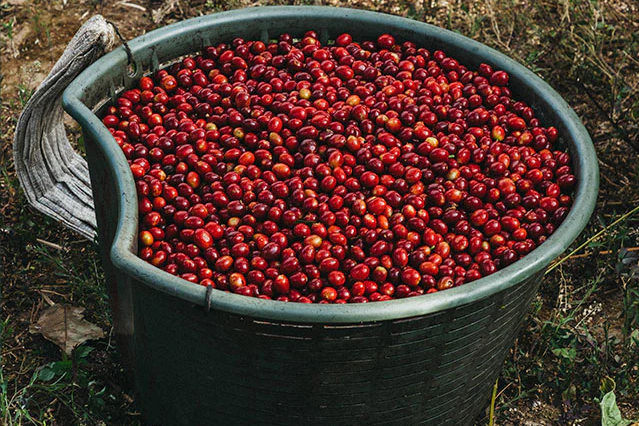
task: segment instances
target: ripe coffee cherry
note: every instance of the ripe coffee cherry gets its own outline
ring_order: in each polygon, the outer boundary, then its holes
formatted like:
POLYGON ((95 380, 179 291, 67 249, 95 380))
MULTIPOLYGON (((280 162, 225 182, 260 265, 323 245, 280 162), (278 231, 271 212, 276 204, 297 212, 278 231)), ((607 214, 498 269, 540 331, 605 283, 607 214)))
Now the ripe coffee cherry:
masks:
POLYGON ((393 36, 388 34, 384 34, 379 36, 377 40, 377 44, 380 48, 385 49, 389 49, 395 44, 395 40, 393 36))
POLYGON ((474 71, 440 50, 430 52, 386 33, 373 40, 357 40, 346 32, 324 46, 311 30, 299 41, 285 33, 274 43, 238 39, 205 49, 203 54, 186 57, 169 68, 140 79, 134 89, 124 91, 101 119, 126 157, 136 185, 139 212, 138 255, 147 262, 189 282, 257 298, 304 303, 359 303, 409 297, 441 291, 481 278, 511 264, 543 243, 568 216, 576 180, 569 155, 553 146, 561 135, 555 127, 544 128, 529 106, 511 96, 508 73, 483 63, 474 71))

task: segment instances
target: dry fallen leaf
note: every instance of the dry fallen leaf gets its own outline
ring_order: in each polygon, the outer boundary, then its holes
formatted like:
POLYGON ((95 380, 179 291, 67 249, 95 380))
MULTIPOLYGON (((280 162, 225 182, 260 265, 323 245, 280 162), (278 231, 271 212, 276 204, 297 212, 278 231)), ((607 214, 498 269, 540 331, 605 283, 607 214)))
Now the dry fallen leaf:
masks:
POLYGON ((48 340, 56 344, 70 356, 74 348, 88 340, 99 339, 104 337, 103 330, 83 318, 84 308, 63 304, 55 304, 44 311, 36 323, 30 326, 30 332, 34 334, 40 333, 48 340))

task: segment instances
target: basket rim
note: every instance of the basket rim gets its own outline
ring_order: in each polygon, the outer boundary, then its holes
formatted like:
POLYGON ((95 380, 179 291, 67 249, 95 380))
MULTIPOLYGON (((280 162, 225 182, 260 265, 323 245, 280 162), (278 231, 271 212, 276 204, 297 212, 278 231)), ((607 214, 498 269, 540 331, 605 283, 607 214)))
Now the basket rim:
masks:
POLYGON ((541 272, 574 241, 587 224, 595 206, 599 182, 598 163, 592 140, 579 118, 562 97, 538 76, 506 55, 462 35, 428 24, 382 13, 324 6, 265 6, 211 14, 179 22, 153 31, 129 41, 129 46, 134 55, 146 49, 154 49, 163 42, 181 37, 198 37, 201 32, 222 24, 293 20, 311 16, 320 27, 327 20, 350 24, 377 25, 378 33, 400 31, 429 39, 438 40, 450 46, 481 56, 481 60, 507 72, 542 100, 564 127, 565 132, 562 136, 570 148, 578 183, 572 207, 564 221, 551 237, 522 259, 491 275, 449 290, 408 298, 374 303, 341 305, 288 303, 243 296, 218 290, 209 291, 200 285, 185 281, 145 262, 136 255, 137 239, 137 195, 133 179, 125 157, 102 122, 83 101, 93 84, 115 67, 125 70, 127 62, 126 52, 122 46, 99 59, 70 83, 62 98, 63 107, 97 143, 97 147, 102 150, 114 177, 117 193, 121 195, 115 235, 109 254, 114 266, 138 281, 161 292, 210 309, 268 320, 298 323, 349 324, 409 318, 448 310, 489 297, 534 277, 541 272))

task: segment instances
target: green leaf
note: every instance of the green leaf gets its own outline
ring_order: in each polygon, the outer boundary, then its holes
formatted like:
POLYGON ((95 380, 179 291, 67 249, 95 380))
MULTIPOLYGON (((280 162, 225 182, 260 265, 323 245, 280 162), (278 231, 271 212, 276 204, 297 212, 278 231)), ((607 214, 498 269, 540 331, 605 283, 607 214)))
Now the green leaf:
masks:
POLYGON ((55 373, 52 369, 48 367, 43 367, 38 374, 38 378, 41 380, 46 382, 51 380, 55 377, 55 373))
POLYGON ((71 372, 72 368, 72 364, 71 360, 66 360, 68 361, 58 361, 50 364, 49 367, 54 374, 56 375, 60 375, 71 372))
POLYGON ((562 400, 565 401, 574 401, 576 398, 576 387, 573 383, 569 383, 571 384, 562 392, 562 400))
POLYGON ((639 329, 635 329, 631 332, 630 337, 630 345, 633 347, 639 346, 639 329))
POLYGON ((558 357, 563 358, 571 362, 575 360, 577 354, 576 353, 576 349, 571 347, 572 348, 557 348, 552 350, 553 354, 558 357))
POLYGON ((81 346, 77 346, 74 350, 74 354, 77 358, 78 359, 82 359, 87 357, 94 349, 93 347, 86 345, 79 345, 81 346))
POLYGON ((604 395, 600 403, 602 414, 602 426, 626 426, 631 425, 633 421, 623 419, 620 411, 616 403, 616 396, 612 390, 604 395))

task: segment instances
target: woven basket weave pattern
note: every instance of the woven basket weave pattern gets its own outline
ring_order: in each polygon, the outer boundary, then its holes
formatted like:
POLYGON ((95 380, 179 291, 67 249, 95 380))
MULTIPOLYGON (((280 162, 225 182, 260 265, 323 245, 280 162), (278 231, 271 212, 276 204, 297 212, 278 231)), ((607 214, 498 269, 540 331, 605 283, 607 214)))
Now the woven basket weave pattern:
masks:
POLYGON ((488 299, 447 311, 415 318, 348 326, 275 323, 218 312, 205 312, 187 303, 176 302, 142 284, 134 284, 136 315, 136 344, 140 353, 152 354, 140 369, 141 389, 145 389, 146 410, 152 423, 170 420, 167 424, 186 424, 180 419, 209 418, 226 425, 417 425, 421 424, 470 425, 479 409, 486 403, 490 388, 529 308, 538 286, 538 276, 488 299), (202 395, 194 401, 192 395, 202 395), (189 389, 185 394, 178 389, 189 389))

